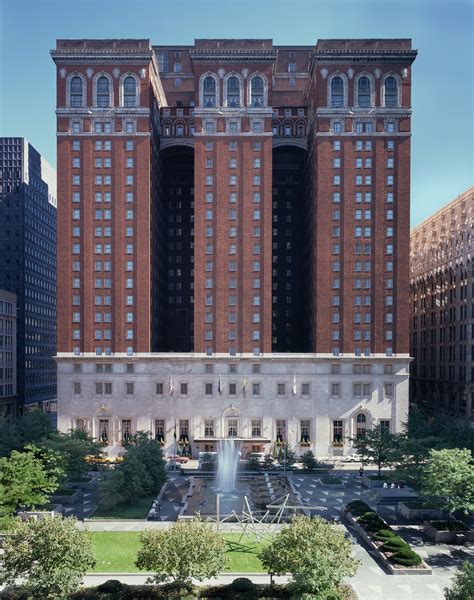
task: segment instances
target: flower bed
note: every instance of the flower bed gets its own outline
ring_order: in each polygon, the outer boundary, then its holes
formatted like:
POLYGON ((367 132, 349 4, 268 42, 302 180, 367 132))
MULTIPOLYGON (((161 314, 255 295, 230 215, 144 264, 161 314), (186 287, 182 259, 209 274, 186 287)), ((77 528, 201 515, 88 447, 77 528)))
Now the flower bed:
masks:
POLYGON ((457 544, 462 544, 466 542, 474 542, 474 530, 469 529, 463 521, 451 520, 433 520, 423 522, 424 531, 430 539, 436 543, 457 544))
POLYGON ((432 574, 431 570, 418 554, 376 513, 364 502, 358 500, 350 503, 343 510, 343 517, 355 527, 369 547, 376 552, 377 556, 381 559, 391 574, 432 574))
POLYGON ((437 508, 431 503, 419 501, 399 501, 397 508, 398 512, 408 520, 417 519, 421 520, 436 519, 441 519, 443 514, 441 510, 437 508))

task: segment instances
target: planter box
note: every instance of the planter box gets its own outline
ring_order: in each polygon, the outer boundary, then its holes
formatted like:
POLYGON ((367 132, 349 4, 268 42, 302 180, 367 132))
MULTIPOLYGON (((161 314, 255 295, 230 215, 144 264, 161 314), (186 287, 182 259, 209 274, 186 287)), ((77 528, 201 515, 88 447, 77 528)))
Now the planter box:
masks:
POLYGON ((68 494, 61 495, 63 494, 52 494, 51 499, 54 503, 58 503, 60 504, 69 506, 73 505, 82 500, 83 495, 82 490, 76 489, 73 494, 67 495, 68 494))
POLYGON ((384 565, 390 574, 397 575, 432 575, 432 570, 423 560, 420 566, 411 568, 402 566, 398 567, 392 565, 382 552, 380 552, 376 544, 371 539, 363 527, 357 523, 350 512, 345 512, 344 507, 341 511, 341 517, 356 529, 357 533, 361 536, 365 543, 384 565))
POLYGON ((329 484, 331 483, 324 483, 321 479, 320 481, 320 485, 326 489, 343 490, 344 490, 344 485, 341 481, 341 483, 335 483, 329 484))
POLYGON ((383 487, 383 484, 387 482, 387 479, 370 479, 369 476, 368 476, 364 474, 362 477, 362 482, 364 486, 370 489, 383 487))
POLYGON ((408 520, 420 520, 425 521, 429 519, 442 519, 443 515, 442 511, 440 509, 432 508, 411 508, 406 502, 400 501, 397 507, 398 512, 408 520))
POLYGON ((397 488, 379 488, 381 487, 373 489, 375 490, 371 493, 374 495, 374 499, 377 503, 390 504, 398 505, 399 502, 412 501, 418 500, 417 494, 408 488, 401 489, 397 488))
POLYGON ((60 514, 62 514, 63 508, 61 504, 56 504, 49 510, 42 510, 20 511, 17 512, 17 516, 23 521, 27 521, 32 518, 39 521, 44 519, 46 516, 51 517, 60 514))
POLYGON ((436 543, 453 544, 463 544, 467 542, 474 542, 474 530, 458 531, 441 531, 432 526, 430 522, 423 522, 423 529, 429 538, 436 543))

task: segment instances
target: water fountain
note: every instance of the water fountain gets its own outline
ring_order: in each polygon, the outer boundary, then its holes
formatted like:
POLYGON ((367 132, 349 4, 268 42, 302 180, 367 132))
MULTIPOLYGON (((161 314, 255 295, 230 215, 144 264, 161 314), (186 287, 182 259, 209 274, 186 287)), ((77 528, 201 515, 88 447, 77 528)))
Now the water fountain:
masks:
POLYGON ((217 489, 224 494, 231 494, 235 489, 237 470, 239 459, 239 449, 234 439, 227 439, 219 441, 218 463, 216 479, 217 489))

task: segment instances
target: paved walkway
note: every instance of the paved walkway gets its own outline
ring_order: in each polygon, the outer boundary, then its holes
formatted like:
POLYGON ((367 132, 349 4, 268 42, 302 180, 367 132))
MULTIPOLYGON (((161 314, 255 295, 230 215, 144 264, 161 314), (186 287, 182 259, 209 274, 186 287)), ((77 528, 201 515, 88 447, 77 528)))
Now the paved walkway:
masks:
MULTIPOLYGON (((354 530, 347 528, 352 537, 354 553, 361 562, 357 575, 349 581, 358 594, 360 600, 444 600, 443 589, 450 584, 451 577, 464 560, 474 560, 474 546, 433 545, 424 535, 418 523, 407 521, 396 512, 394 505, 376 505, 373 501, 373 493, 363 488, 357 470, 353 469, 334 470, 333 474, 344 481, 344 489, 336 489, 322 485, 318 476, 298 474, 291 475, 292 481, 302 500, 303 504, 311 508, 311 513, 320 515, 329 520, 338 520, 342 506, 354 499, 362 499, 378 511, 423 558, 433 569, 433 575, 388 575, 375 557, 361 545, 354 530)), ((168 528, 176 520, 181 497, 187 491, 188 477, 172 473, 169 488, 161 502, 160 521, 91 521, 86 524, 93 531, 137 531, 153 528, 168 528)), ((129 583, 143 584, 147 576, 139 574, 114 574, 88 575, 85 580, 86 585, 95 585, 102 581, 113 578, 129 583)), ((217 580, 208 581, 211 584, 231 582, 236 575, 224 574, 217 580)), ((236 524, 226 523, 221 526, 222 531, 240 531, 236 524)), ((253 575, 249 577, 256 582, 268 582, 268 575, 253 575)))
POLYGON ((397 513, 395 505, 377 504, 373 502, 373 493, 363 487, 356 471, 336 471, 332 473, 344 481, 344 490, 332 490, 327 486, 321 485, 319 477, 313 476, 296 475, 292 477, 295 487, 301 495, 304 504, 319 507, 312 513, 319 514, 327 519, 339 519, 341 507, 354 499, 360 499, 366 502, 378 512, 414 549, 429 565, 433 570, 433 575, 393 575, 387 574, 374 556, 358 540, 354 529, 347 527, 353 539, 355 555, 362 563, 356 576, 349 581, 359 595, 360 600, 444 600, 443 588, 450 585, 452 576, 458 567, 466 560, 474 561, 474 545, 458 546, 432 543, 423 533, 419 523, 409 522, 397 513))

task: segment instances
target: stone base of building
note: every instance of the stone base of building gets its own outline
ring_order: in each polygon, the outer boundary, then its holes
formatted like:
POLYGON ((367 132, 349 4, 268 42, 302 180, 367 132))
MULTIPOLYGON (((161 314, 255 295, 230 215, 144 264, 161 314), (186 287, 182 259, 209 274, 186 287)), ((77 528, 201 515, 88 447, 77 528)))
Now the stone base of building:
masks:
POLYGON ((124 439, 138 431, 145 431, 161 441, 165 455, 185 454, 197 458, 200 452, 217 451, 219 439, 233 438, 239 441, 243 451, 265 453, 277 451, 285 444, 299 455, 310 449, 317 457, 340 456, 353 452, 351 439, 374 425, 382 423, 393 432, 398 432, 408 415, 409 359, 408 355, 357 357, 314 354, 222 355, 152 353, 129 356, 119 355, 106 356, 58 354, 58 428, 62 431, 79 428, 94 436, 111 456, 121 453, 124 439))

